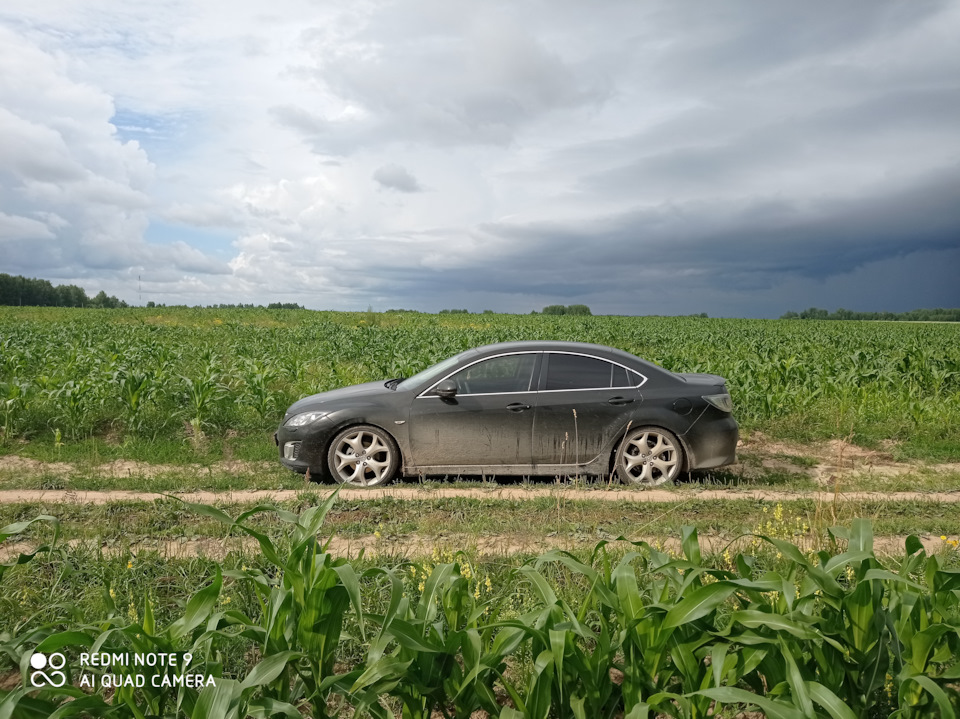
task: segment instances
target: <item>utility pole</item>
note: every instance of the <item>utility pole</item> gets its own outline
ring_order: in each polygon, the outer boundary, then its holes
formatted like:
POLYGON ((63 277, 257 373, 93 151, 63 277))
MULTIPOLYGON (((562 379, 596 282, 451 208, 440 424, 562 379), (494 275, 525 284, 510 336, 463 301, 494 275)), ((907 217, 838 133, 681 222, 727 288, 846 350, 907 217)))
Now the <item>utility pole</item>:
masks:
POLYGON ((141 307, 142 305, 142 293, 141 278, 139 274, 138 275, 138 287, 139 303, 141 307))

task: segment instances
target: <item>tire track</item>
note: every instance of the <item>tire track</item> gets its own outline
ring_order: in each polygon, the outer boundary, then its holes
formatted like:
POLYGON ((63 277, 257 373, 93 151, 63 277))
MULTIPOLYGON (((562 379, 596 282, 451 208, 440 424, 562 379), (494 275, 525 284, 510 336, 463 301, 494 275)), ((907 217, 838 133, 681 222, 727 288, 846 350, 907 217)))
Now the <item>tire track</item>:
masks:
MULTIPOLYGON (((695 491, 654 489, 602 489, 588 490, 561 486, 531 487, 504 486, 487 488, 464 488, 448 487, 436 488, 390 487, 365 489, 345 488, 340 491, 340 499, 352 501, 390 498, 407 501, 455 498, 520 501, 547 498, 568 501, 593 501, 627 503, 679 503, 702 500, 749 500, 774 502, 810 499, 826 502, 883 502, 890 503, 918 501, 947 504, 960 503, 960 491, 946 492, 801 492, 758 490, 707 489, 695 491)), ((29 503, 77 504, 99 505, 117 502, 146 502, 175 497, 187 502, 208 504, 225 503, 229 504, 290 501, 309 496, 327 497, 334 489, 319 486, 315 489, 293 490, 241 490, 220 492, 198 491, 179 493, 140 492, 128 490, 90 491, 54 490, 0 490, 0 504, 29 503)))

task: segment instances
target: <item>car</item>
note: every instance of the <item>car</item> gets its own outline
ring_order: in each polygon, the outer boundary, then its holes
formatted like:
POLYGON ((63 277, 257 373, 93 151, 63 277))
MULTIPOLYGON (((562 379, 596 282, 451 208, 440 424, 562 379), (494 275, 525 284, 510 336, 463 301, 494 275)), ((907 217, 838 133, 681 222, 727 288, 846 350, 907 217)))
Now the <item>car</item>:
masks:
POLYGON ((615 476, 623 483, 653 486, 673 481, 684 471, 719 467, 735 462, 738 431, 724 377, 710 374, 674 373, 617 348, 574 342, 530 341, 498 343, 466 350, 408 378, 366 383, 307 396, 289 407, 274 437, 282 464, 311 478, 368 487, 388 484, 396 475, 615 476))

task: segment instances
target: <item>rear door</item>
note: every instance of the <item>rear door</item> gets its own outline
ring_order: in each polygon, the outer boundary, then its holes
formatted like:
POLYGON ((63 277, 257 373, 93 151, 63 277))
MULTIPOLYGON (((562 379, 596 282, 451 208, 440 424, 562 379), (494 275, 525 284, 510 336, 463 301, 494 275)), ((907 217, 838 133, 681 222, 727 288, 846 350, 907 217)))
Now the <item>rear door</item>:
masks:
POLYGON ((536 392, 533 384, 540 352, 521 352, 482 359, 444 378, 454 380, 458 386, 457 395, 451 399, 440 398, 431 387, 415 399, 411 407, 408 422, 412 464, 418 467, 454 466, 461 467, 491 467, 509 465, 529 465, 531 461, 531 443, 536 392))
POLYGON ((639 374, 620 365, 601 358, 576 353, 544 352, 533 427, 532 453, 535 464, 583 464, 596 458, 612 439, 626 424, 626 418, 643 400, 637 387, 644 380, 639 374))

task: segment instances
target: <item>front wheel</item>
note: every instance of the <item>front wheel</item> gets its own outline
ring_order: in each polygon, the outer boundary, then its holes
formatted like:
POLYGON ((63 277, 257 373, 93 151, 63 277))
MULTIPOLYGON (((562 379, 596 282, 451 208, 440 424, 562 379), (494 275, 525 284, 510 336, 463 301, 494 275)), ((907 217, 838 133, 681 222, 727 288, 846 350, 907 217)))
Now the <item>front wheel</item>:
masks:
POLYGON ((383 430, 377 427, 365 425, 359 425, 342 430, 334 439, 328 451, 328 468, 335 481, 355 486, 370 487, 387 484, 395 476, 399 463, 399 450, 393 438, 383 430))
POLYGON ((642 427, 630 431, 624 438, 616 454, 616 473, 622 483, 655 486, 674 481, 681 471, 683 464, 683 451, 679 441, 671 432, 657 427, 642 427))

